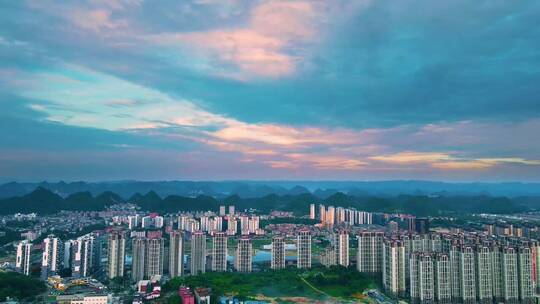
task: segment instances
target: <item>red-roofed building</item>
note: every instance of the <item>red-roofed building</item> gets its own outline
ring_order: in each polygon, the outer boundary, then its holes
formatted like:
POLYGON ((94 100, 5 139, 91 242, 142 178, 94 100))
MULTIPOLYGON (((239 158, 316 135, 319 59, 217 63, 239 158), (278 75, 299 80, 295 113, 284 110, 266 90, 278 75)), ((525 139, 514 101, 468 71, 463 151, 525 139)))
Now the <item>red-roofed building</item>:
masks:
POLYGON ((181 286, 178 291, 178 293, 181 299, 183 304, 195 304, 195 298, 190 288, 189 287, 181 286))

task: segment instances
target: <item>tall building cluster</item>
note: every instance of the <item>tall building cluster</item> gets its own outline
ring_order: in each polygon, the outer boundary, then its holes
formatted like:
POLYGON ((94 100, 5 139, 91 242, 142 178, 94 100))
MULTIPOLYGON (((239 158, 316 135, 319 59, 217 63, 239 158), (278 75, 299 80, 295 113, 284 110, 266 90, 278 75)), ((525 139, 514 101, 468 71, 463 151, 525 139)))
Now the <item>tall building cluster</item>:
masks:
MULTIPOLYGON (((327 226, 342 225, 354 226, 361 225, 371 225, 373 222, 373 216, 371 212, 360 211, 353 208, 347 208, 330 206, 326 207, 327 206, 321 204, 319 207, 319 219, 321 223, 327 226)), ((315 208, 315 204, 310 205, 309 215, 312 220, 316 218, 315 208)))
POLYGON ((402 297, 408 295, 412 303, 534 303, 536 289, 539 288, 537 274, 540 269, 537 254, 540 247, 538 243, 517 238, 499 237, 487 237, 483 235, 439 234, 385 236, 381 233, 365 232, 358 235, 358 270, 365 273, 382 276, 382 283, 387 292, 402 297))
MULTIPOLYGON (((165 242, 160 231, 148 231, 145 236, 137 236, 132 239, 132 280, 135 282, 157 275, 163 275, 164 271, 164 246, 165 242)), ((111 262, 109 259, 109 266, 111 262)))

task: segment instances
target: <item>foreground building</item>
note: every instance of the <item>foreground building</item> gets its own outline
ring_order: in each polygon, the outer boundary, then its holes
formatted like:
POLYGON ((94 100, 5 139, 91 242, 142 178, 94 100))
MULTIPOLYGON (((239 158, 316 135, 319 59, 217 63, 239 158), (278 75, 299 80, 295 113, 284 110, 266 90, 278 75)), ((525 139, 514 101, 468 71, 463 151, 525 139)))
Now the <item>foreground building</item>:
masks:
POLYGON ((335 234, 334 235, 334 249, 336 261, 336 264, 341 266, 348 267, 349 265, 349 235, 347 231, 342 230, 335 234))
POLYGON ((357 270, 362 273, 364 273, 375 276, 380 274, 382 271, 382 254, 383 240, 384 234, 381 232, 361 232, 358 236, 357 263, 357 270))
POLYGON ((147 240, 146 249, 147 247, 146 259, 145 278, 150 278, 155 275, 163 275, 164 260, 164 239, 161 237, 156 237, 154 238, 148 238, 147 240))
POLYGON ((31 256, 32 244, 27 240, 25 240, 20 242, 17 246, 17 250, 16 261, 15 266, 17 271, 25 275, 29 275, 30 273, 31 256))
POLYGON ((222 272, 227 270, 227 237, 226 233, 222 232, 216 232, 213 237, 212 258, 212 271, 222 272))
POLYGON ((61 265, 63 258, 63 244, 60 239, 53 235, 49 235, 48 237, 43 240, 43 248, 41 268, 41 277, 44 281, 47 277, 58 274, 60 270, 61 265))
POLYGON ((372 264, 376 260, 371 253, 377 251, 377 242, 381 242, 383 247, 382 266, 382 283, 388 293, 400 296, 409 295, 412 303, 431 303, 448 304, 453 303, 468 304, 517 303, 528 304, 535 303, 535 290, 539 283, 537 274, 540 269, 535 251, 537 246, 536 242, 527 241, 522 238, 502 237, 489 237, 477 234, 454 234, 396 235, 383 237, 382 241, 372 232, 359 234, 359 245, 358 268, 370 274, 377 267, 372 264))
POLYGON ((86 277, 90 276, 95 268, 94 266, 94 262, 99 263, 95 259, 94 248, 96 244, 97 248, 98 243, 95 244, 95 237, 91 234, 80 237, 71 244, 72 256, 72 277, 79 278, 86 277))
POLYGON ((312 264, 311 255, 311 234, 309 230, 300 230, 297 236, 297 267, 302 269, 311 268, 311 262, 312 264))
POLYGON ((131 276, 133 282, 137 282, 144 279, 145 270, 146 252, 146 238, 142 237, 137 237, 132 240, 132 271, 131 276))
POLYGON ((206 272, 206 235, 201 231, 195 231, 191 236, 191 262, 190 267, 191 275, 196 275, 201 274, 206 272))
POLYGON ((410 291, 411 303, 431 303, 435 302, 435 290, 433 260, 433 256, 429 253, 415 252, 410 255, 410 291))
POLYGON ((241 237, 238 241, 236 253, 235 265, 238 272, 252 272, 252 243, 250 237, 241 237))
POLYGON ((386 239, 383 244, 382 275, 383 286, 387 292, 395 296, 404 296, 406 289, 405 262, 405 247, 402 241, 398 240, 386 239))
POLYGON ((184 250, 183 231, 175 230, 170 232, 169 237, 169 276, 172 278, 183 276, 184 272, 184 250))
POLYGON ((274 269, 281 269, 285 268, 285 245, 284 238, 280 236, 276 236, 272 238, 271 257, 271 268, 274 269))
POLYGON ((111 279, 124 276, 125 258, 125 245, 126 239, 124 231, 114 231, 109 234, 108 241, 108 270, 107 274, 109 279, 111 279))

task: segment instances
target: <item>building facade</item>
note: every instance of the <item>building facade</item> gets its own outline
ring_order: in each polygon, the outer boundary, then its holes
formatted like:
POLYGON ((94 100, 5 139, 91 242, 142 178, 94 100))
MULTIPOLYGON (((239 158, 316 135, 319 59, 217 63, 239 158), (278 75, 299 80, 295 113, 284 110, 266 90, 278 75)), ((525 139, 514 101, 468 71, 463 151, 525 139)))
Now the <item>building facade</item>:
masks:
POLYGON ((213 237, 212 258, 212 271, 222 272, 227 270, 227 237, 226 233, 222 232, 216 232, 213 237))
POLYGON ((236 270, 239 272, 252 272, 252 243, 250 237, 241 237, 238 241, 236 252, 236 257, 235 262, 236 270))
POLYGON ((109 279, 111 279, 124 276, 125 260, 125 245, 126 239, 124 231, 114 231, 109 234, 108 239, 108 268, 107 274, 109 279))
POLYGON ((311 268, 312 261, 311 258, 311 234, 309 230, 302 230, 298 232, 297 239, 297 268, 311 268))
POLYGON ((276 236, 272 238, 271 257, 271 268, 274 269, 284 269, 285 267, 285 245, 284 238, 280 236, 276 236))

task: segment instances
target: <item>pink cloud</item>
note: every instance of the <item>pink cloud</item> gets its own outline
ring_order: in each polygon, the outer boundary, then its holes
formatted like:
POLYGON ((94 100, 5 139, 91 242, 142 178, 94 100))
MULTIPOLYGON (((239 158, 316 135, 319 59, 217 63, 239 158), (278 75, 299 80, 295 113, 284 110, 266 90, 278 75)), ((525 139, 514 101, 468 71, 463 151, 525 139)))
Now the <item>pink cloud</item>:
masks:
MULTIPOLYGON (((465 153, 448 150, 443 139, 455 132, 461 133, 460 128, 464 123, 433 125, 416 127, 404 126, 395 128, 362 130, 303 127, 269 124, 247 124, 232 120, 217 131, 206 133, 208 137, 206 143, 219 150, 241 153, 249 158, 250 162, 264 163, 275 169, 299 169, 362 171, 406 170, 443 171, 467 171, 494 168, 505 164, 512 165, 531 166, 540 165, 540 161, 521 157, 479 157, 469 156, 465 153), (422 141, 434 151, 414 151, 422 141), (442 139, 437 140, 437 135, 446 134, 442 139)), ((491 134, 487 140, 493 140, 497 134, 491 134)))
POLYGON ((319 145, 340 145, 357 143, 361 138, 362 133, 344 129, 327 129, 311 127, 293 127, 284 125, 268 124, 250 124, 234 122, 215 132, 210 135, 220 140, 227 141, 250 142, 257 142, 266 144, 286 146, 319 145))
POLYGON ((104 9, 97 9, 93 10, 77 9, 68 14, 67 17, 77 26, 83 29, 89 30, 97 32, 108 30, 113 30, 126 27, 128 22, 124 20, 113 20, 111 17, 111 11, 104 9))
POLYGON ((218 64, 213 64, 212 69, 218 74, 243 80, 253 77, 281 77, 295 73, 298 62, 302 60, 301 56, 291 54, 290 49, 301 44, 308 42, 315 37, 318 18, 318 11, 313 2, 303 1, 269 1, 256 6, 251 13, 247 25, 240 28, 223 28, 200 32, 178 33, 164 33, 151 36, 150 40, 166 45, 177 44, 192 51, 196 55, 202 55, 208 59, 218 59, 218 64), (224 66, 235 65, 236 71, 232 72, 224 66))
POLYGON ((222 62, 235 64, 242 74, 257 75, 261 75, 273 77, 290 74, 294 69, 294 58, 280 52, 285 43, 277 38, 263 35, 253 30, 243 30, 224 30, 212 31, 201 33, 171 34, 161 34, 154 37, 153 40, 158 42, 167 44, 175 41, 188 46, 188 48, 193 48, 209 57, 216 57, 222 62))

